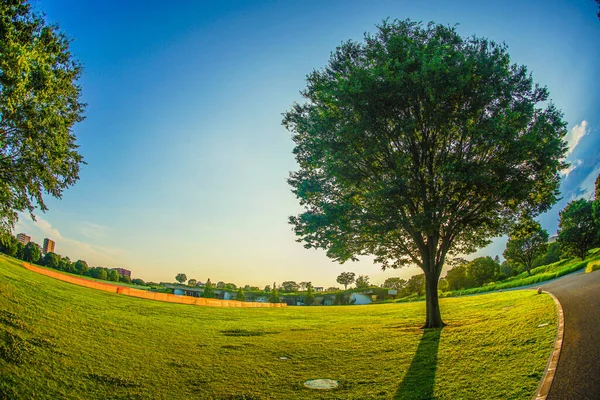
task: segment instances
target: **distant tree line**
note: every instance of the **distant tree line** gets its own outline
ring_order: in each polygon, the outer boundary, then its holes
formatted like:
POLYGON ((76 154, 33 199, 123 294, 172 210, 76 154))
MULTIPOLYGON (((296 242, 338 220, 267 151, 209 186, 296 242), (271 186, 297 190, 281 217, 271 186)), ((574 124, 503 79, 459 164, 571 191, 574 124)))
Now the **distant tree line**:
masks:
POLYGON ((97 279, 115 282, 128 283, 139 285, 147 285, 144 281, 138 278, 131 280, 129 276, 120 275, 116 270, 103 267, 89 267, 87 262, 83 260, 79 260, 72 262, 69 257, 50 252, 42 255, 41 247, 36 242, 30 242, 24 246, 18 239, 11 235, 6 235, 0 243, 0 251, 12 257, 31 263, 69 273, 74 274, 91 277, 97 279))

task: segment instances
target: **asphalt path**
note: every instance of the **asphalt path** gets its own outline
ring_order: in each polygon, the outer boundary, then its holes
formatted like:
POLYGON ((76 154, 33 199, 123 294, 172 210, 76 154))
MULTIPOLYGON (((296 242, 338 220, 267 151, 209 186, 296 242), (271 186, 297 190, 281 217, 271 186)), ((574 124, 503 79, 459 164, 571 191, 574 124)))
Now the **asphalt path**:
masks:
POLYGON ((600 399, 600 270, 589 274, 573 274, 539 286, 555 295, 563 306, 565 326, 563 344, 554 378, 547 400, 600 399))

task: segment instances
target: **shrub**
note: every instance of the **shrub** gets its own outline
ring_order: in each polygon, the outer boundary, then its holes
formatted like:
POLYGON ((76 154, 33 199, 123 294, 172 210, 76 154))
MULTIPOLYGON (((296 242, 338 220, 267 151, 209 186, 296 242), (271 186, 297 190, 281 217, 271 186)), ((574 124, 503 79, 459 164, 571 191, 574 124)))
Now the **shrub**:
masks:
POLYGON ((597 261, 592 261, 588 262, 587 266, 585 270, 586 273, 590 273, 597 270, 600 270, 600 261, 596 260, 597 261))

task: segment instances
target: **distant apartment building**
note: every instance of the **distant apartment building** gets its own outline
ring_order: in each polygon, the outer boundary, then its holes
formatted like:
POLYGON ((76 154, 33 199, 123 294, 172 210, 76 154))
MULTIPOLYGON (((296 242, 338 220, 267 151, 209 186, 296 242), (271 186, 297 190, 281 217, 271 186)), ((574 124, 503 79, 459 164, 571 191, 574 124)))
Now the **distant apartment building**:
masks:
POLYGON ((123 268, 113 268, 110 270, 116 270, 119 274, 123 276, 128 276, 130 279, 131 277, 131 271, 123 268))
POLYGON ((18 234, 17 235, 17 240, 24 245, 26 245, 31 241, 31 237, 27 235, 24 233, 20 233, 18 234))
POLYGON ((43 253, 46 254, 52 252, 54 252, 55 246, 55 242, 52 240, 48 238, 45 238, 43 244, 43 253))

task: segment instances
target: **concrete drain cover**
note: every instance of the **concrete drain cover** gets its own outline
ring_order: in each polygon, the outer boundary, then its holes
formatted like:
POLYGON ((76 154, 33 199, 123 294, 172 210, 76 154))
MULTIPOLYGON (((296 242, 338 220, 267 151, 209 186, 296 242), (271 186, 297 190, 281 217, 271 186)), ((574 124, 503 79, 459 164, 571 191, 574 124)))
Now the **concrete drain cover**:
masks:
POLYGON ((338 385, 337 381, 329 379, 318 379, 314 380, 305 381, 304 386, 311 389, 326 390, 330 389, 334 389, 338 387, 338 385))

